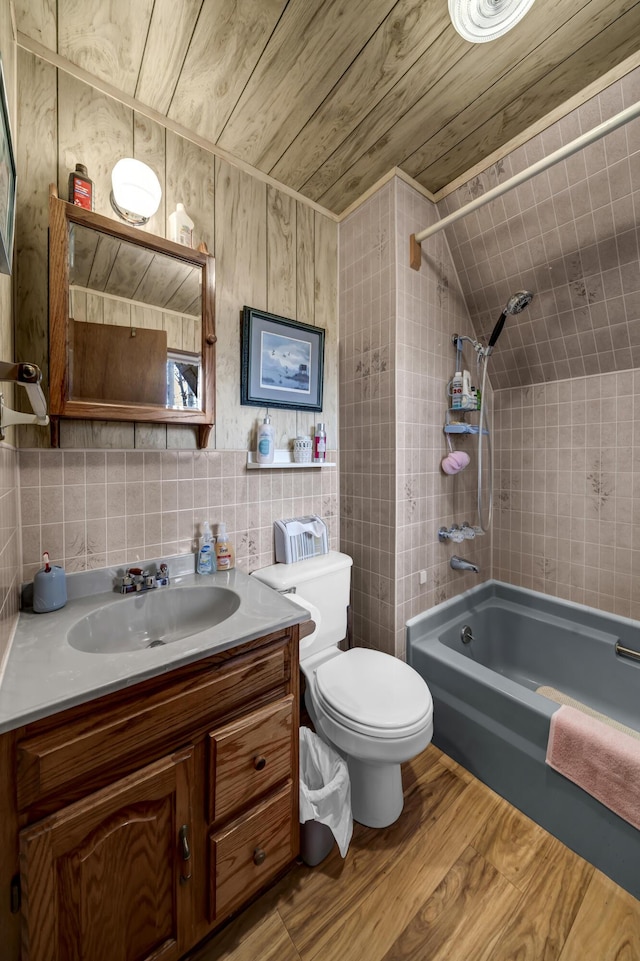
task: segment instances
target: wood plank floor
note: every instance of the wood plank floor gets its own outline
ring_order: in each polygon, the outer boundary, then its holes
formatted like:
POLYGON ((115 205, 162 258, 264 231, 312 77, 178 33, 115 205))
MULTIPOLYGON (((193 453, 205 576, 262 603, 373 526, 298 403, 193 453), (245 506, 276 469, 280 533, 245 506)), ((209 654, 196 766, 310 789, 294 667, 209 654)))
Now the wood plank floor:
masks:
POLYGON ((343 861, 336 850, 315 869, 298 864, 277 884, 189 957, 190 961, 466 961, 640 961, 640 903, 432 746, 404 769, 405 807, 401 818, 388 829, 375 831, 356 824, 347 858, 343 861))

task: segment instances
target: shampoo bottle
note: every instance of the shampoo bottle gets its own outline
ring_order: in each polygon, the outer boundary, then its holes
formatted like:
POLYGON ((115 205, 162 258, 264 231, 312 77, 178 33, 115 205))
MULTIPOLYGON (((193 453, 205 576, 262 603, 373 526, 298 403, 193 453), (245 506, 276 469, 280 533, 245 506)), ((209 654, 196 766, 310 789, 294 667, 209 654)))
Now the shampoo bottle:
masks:
POLYGON ((216 570, 215 555, 213 544, 213 536, 208 521, 204 521, 203 528, 203 533, 200 542, 200 546, 197 565, 197 572, 200 574, 211 574, 216 570))
POLYGON ((263 423, 259 426, 257 434, 257 460, 259 464, 271 464, 274 460, 274 438, 275 432, 268 415, 264 419, 263 423))
POLYGON ((476 404, 475 399, 472 399, 470 374, 468 370, 464 370, 462 378, 462 386, 461 405, 462 409, 476 409, 476 404))
POLYGON ((450 385, 451 401, 451 409, 461 409, 462 405, 463 382, 462 373, 461 371, 456 371, 450 385))
POLYGON ((220 523, 218 527, 218 533, 216 541, 216 551, 217 569, 220 571, 229 570, 235 567, 235 554, 234 549, 227 535, 225 523, 220 523))
POLYGON ((193 233, 194 223, 187 213, 182 203, 177 203, 176 211, 170 214, 168 218, 168 239, 174 242, 189 247, 193 247, 193 233))

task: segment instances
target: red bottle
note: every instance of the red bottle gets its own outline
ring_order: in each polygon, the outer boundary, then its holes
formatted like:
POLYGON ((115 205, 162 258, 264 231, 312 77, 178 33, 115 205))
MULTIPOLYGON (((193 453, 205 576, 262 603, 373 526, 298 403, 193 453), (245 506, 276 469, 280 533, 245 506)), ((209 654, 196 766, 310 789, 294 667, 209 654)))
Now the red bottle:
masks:
POLYGON ((85 165, 78 163, 74 172, 70 173, 69 177, 68 198, 70 203, 91 211, 94 209, 93 196, 93 183, 88 177, 87 169, 85 165))

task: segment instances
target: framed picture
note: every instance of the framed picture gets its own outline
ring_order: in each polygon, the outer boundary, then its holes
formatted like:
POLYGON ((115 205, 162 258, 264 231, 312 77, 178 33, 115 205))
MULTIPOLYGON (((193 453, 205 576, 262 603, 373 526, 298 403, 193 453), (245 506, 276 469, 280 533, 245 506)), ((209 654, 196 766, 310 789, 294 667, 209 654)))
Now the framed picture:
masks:
POLYGON ((315 411, 322 410, 325 329, 301 323, 246 306, 243 309, 241 345, 241 403, 245 405, 315 411))
POLYGON ((11 135, 6 88, 3 67, 0 58, 0 273, 11 274, 15 220, 16 180, 16 168, 11 135))

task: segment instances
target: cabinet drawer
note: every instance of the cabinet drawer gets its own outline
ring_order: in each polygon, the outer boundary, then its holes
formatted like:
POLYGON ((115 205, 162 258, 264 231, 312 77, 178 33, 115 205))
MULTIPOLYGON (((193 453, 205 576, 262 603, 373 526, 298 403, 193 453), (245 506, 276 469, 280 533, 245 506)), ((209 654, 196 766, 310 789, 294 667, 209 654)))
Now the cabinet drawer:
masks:
POLYGON ((293 783, 289 782, 286 786, 268 800, 256 806, 248 816, 233 823, 226 830, 210 836, 210 921, 219 921, 255 893, 294 858, 294 830, 298 826, 293 824, 293 783))
POLYGON ((292 777, 294 764, 293 721, 294 696, 290 696, 212 732, 209 736, 209 764, 208 813, 210 822, 226 818, 237 809, 248 805, 286 779, 292 777))
POLYGON ((60 715, 54 727, 21 740, 17 746, 18 773, 17 778, 18 809, 24 810, 44 798, 58 795, 78 784, 85 792, 139 767, 140 761, 172 747, 184 738, 192 739, 198 729, 239 709, 272 691, 285 694, 289 671, 286 643, 288 638, 284 637, 279 645, 267 651, 232 659, 221 665, 203 669, 201 674, 151 691, 144 696, 134 688, 129 692, 128 701, 115 694, 113 707, 105 697, 96 722, 96 707, 76 709, 60 715))

